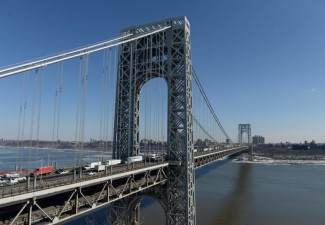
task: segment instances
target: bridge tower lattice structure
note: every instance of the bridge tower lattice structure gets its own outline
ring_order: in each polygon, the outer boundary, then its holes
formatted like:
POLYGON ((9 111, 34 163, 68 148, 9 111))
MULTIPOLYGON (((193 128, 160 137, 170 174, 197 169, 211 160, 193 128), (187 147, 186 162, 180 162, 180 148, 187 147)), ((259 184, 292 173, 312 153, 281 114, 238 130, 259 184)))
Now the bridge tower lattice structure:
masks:
MULTIPOLYGON (((168 182, 164 185, 155 190, 155 194, 166 211, 166 220, 168 225, 196 225, 194 164, 193 145, 192 112, 192 65, 191 58, 190 25, 186 17, 178 17, 146 25, 131 27, 121 31, 124 36, 130 33, 138 34, 169 25, 170 29, 123 44, 119 48, 119 56, 117 86, 114 132, 113 158, 125 159, 130 156, 135 156, 139 154, 139 125, 140 93, 142 86, 152 78, 161 77, 166 81, 168 89, 168 107, 167 118, 168 122, 167 135, 167 156, 170 166, 168 172, 168 182)), ((138 224, 136 217, 135 208, 130 206, 134 205, 138 207, 138 204, 134 204, 134 196, 113 204, 110 212, 112 224, 138 224)))
POLYGON ((246 134, 247 136, 247 144, 250 148, 249 149, 249 154, 251 162, 253 159, 253 147, 251 137, 251 124, 239 124, 238 127, 238 141, 240 145, 244 144, 244 142, 243 135, 246 134))

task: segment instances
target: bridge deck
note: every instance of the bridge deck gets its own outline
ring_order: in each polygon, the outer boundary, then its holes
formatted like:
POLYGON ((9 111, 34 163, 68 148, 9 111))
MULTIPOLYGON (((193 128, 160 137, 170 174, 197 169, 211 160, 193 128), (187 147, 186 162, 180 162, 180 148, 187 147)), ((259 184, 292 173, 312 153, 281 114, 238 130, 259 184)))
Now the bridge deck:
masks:
MULTIPOLYGON (((33 221, 49 223, 58 223, 99 207, 102 207, 113 202, 153 187, 165 183, 168 178, 168 172, 169 162, 141 162, 130 165, 120 165, 112 166, 110 170, 99 173, 93 176, 83 174, 81 178, 77 178, 72 174, 58 175, 43 178, 41 183, 31 189, 27 189, 27 182, 18 185, 0 188, 0 225, 5 224, 11 224, 13 221, 18 224, 22 223, 26 223, 31 215, 33 221), (32 213, 28 214, 28 207, 32 209, 32 213)), ((227 149, 220 151, 208 151, 195 154, 195 167, 198 168, 230 155, 238 153, 247 149, 247 147, 234 147, 236 148, 227 149)))

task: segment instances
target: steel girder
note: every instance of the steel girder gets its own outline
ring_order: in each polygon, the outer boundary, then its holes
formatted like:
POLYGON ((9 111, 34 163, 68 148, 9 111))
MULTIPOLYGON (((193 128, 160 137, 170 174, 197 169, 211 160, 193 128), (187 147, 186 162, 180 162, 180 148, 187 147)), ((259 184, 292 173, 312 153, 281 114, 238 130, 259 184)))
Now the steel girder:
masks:
MULTIPOLYGON (((122 31, 123 36, 130 33, 139 33, 156 29, 165 26, 170 26, 170 28, 162 32, 128 43, 121 45, 119 49, 119 58, 116 101, 115 121, 114 128, 114 143, 113 154, 114 158, 126 159, 128 156, 138 155, 139 151, 139 100, 141 87, 149 80, 156 77, 161 77, 167 82, 168 92, 168 159, 170 163, 169 172, 169 178, 166 187, 161 190, 164 194, 164 198, 167 199, 167 221, 168 225, 193 225, 196 223, 195 208, 195 188, 193 146, 192 115, 192 66, 191 59, 190 26, 186 17, 179 17, 169 19, 156 23, 128 28, 122 31)), ((121 208, 126 203, 121 203, 121 205, 117 202, 114 207, 121 208)))

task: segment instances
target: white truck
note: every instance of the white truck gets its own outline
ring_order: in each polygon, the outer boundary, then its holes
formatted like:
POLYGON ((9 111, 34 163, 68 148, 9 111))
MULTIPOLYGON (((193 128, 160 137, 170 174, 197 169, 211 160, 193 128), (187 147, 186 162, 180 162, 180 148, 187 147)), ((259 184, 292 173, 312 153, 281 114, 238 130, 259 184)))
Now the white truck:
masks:
POLYGON ((110 159, 112 160, 107 160, 105 163, 105 165, 110 166, 121 164, 121 160, 119 159, 110 159))
POLYGON ((85 165, 87 166, 82 167, 85 169, 83 170, 89 171, 87 170, 95 169, 95 167, 102 164, 101 162, 90 162, 92 163, 85 165))
POLYGON ((12 172, 14 173, 9 173, 5 174, 5 177, 8 178, 17 178, 21 176, 17 173, 12 172))
POLYGON ((95 168, 96 171, 98 172, 105 171, 105 165, 96 165, 95 168))
POLYGON ((143 156, 131 156, 133 157, 128 157, 126 163, 128 164, 136 162, 139 162, 143 160, 143 156))
POLYGON ((93 169, 97 166, 102 165, 102 163, 100 162, 94 162, 90 163, 90 168, 93 169))

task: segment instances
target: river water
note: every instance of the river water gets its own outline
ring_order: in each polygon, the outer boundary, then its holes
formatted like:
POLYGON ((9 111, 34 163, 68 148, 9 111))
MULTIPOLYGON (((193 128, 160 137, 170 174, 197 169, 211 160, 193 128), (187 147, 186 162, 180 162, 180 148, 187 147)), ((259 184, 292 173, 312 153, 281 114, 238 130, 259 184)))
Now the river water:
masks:
POLYGON ((54 165, 55 164, 58 168, 63 167, 71 167, 80 164, 86 164, 90 162, 98 161, 102 158, 104 159, 111 158, 111 154, 103 151, 86 150, 64 149, 51 149, 41 148, 37 149, 33 148, 16 148, 0 147, 0 171, 11 171, 15 170, 16 166, 20 168, 33 170, 38 167, 45 166, 50 164, 54 165))
MULTIPOLYGON (((217 163, 197 171, 196 177, 197 225, 325 225, 325 200, 324 196, 325 190, 325 166, 295 165, 268 165, 237 163, 232 162, 224 164, 217 163)), ((161 211, 160 207, 157 203, 149 206, 143 211, 147 219, 145 224, 160 225, 155 215, 157 212, 161 211)))
MULTIPOLYGON (((325 166, 319 165, 271 165, 239 163, 226 160, 209 165, 196 171, 197 225, 325 225, 325 166)), ((149 199, 145 199, 141 214, 144 225, 160 225, 164 224, 164 213, 158 202, 149 199)), ((73 225, 81 224, 104 225, 108 224, 107 213, 107 209, 101 209, 93 213, 66 223, 66 224, 73 225)), ((62 151, 51 153, 52 159, 64 159, 63 165, 67 165, 75 161, 75 151, 62 151)), ((0 168, 4 168, 9 166, 9 162, 15 162, 12 150, 8 150, 2 153, 0 148, 0 168)), ((44 158, 38 156, 38 160, 46 160, 47 154, 45 149, 42 154, 37 150, 39 155, 43 155, 44 158)), ((89 154, 84 153, 83 161, 89 159, 89 154)), ((97 158, 99 154, 92 154, 93 158, 97 158)))
MULTIPOLYGON (((309 165, 268 165, 239 163, 227 161, 212 164, 204 168, 199 169, 196 173, 197 224, 200 225, 325 225, 325 166, 309 165)), ((164 225, 164 213, 158 202, 147 201, 142 211, 143 225, 164 225)), ((105 209, 79 219, 68 223, 72 225, 82 224, 107 225, 107 209, 105 209)))

